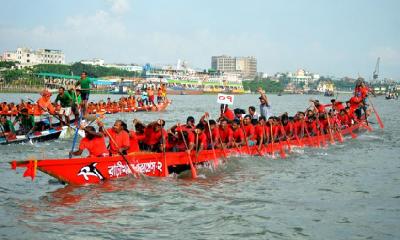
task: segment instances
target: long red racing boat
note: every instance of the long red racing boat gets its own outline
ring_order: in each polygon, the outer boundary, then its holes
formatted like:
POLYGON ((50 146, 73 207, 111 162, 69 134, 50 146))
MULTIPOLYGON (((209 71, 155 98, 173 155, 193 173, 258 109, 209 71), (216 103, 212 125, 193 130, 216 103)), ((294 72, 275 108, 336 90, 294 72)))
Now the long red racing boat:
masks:
POLYGON ((165 111, 166 109, 172 102, 171 100, 167 99, 166 101, 156 105, 149 105, 132 107, 128 107, 124 108, 122 107, 106 109, 99 109, 93 108, 89 106, 88 109, 88 113, 90 114, 94 114, 98 113, 103 114, 114 114, 118 113, 137 112, 144 112, 144 111, 148 112, 152 112, 165 111))
POLYGON ((105 157, 99 158, 95 157, 89 158, 65 159, 54 159, 15 161, 10 162, 12 169, 22 168, 26 170, 22 176, 34 179, 37 170, 45 173, 59 180, 68 184, 77 185, 94 184, 107 180, 130 176, 134 176, 131 171, 131 167, 137 173, 149 176, 158 177, 167 177, 167 166, 170 173, 178 166, 189 166, 189 156, 194 165, 205 163, 215 164, 219 160, 223 159, 227 160, 230 156, 249 155, 259 156, 280 154, 282 157, 282 152, 292 147, 298 147, 323 145, 332 142, 332 137, 342 142, 342 136, 349 135, 353 137, 358 133, 366 129, 372 132, 372 128, 364 122, 360 122, 352 126, 332 134, 333 136, 329 134, 307 137, 301 139, 297 139, 273 143, 263 147, 260 152, 258 146, 224 149, 204 150, 197 155, 193 152, 190 156, 185 152, 169 152, 165 153, 141 152, 126 155, 126 160, 120 156, 105 157))

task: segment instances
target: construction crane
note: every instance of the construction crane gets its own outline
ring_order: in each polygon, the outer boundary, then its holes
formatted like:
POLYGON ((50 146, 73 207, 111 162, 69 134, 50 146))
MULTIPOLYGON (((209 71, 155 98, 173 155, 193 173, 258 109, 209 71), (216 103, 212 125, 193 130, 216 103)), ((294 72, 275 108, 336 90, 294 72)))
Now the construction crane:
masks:
POLYGON ((379 69, 380 57, 378 57, 377 60, 374 72, 373 73, 373 80, 377 80, 378 78, 379 73, 379 69))

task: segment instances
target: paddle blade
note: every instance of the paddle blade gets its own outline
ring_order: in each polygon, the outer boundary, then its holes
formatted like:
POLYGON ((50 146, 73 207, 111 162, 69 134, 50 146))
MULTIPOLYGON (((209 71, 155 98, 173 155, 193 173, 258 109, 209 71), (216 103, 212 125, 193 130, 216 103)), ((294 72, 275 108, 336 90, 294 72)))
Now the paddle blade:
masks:
POLYGON ((15 160, 11 162, 11 168, 12 170, 16 170, 17 164, 16 160, 15 160))
POLYGON ((350 131, 350 134, 353 139, 357 138, 357 136, 354 132, 350 131))
POLYGON ((371 103, 371 105, 375 114, 375 115, 381 129, 382 128, 383 130, 384 126, 384 125, 378 113, 374 107, 374 104, 373 106, 372 101, 370 101, 371 103))
POLYGON ((286 158, 286 154, 283 148, 284 147, 280 148, 280 154, 281 158, 285 159, 286 158))
POLYGON ((23 175, 23 177, 31 177, 32 181, 33 181, 36 175, 37 161, 38 160, 30 160, 28 165, 27 166, 27 167, 23 175))

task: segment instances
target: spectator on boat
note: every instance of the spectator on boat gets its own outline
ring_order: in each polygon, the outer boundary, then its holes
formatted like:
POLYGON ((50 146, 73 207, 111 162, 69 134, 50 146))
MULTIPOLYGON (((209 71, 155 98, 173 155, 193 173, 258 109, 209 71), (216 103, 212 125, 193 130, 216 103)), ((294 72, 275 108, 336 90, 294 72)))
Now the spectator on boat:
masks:
POLYGON ((91 86, 91 81, 88 77, 87 79, 87 72, 83 71, 81 74, 80 79, 75 84, 75 86, 80 86, 81 88, 81 94, 82 104, 81 102, 82 112, 83 116, 86 116, 86 110, 89 98, 91 86))
POLYGON ((16 136, 15 135, 16 132, 13 124, 10 120, 9 121, 5 115, 1 115, 0 118, 1 136, 9 138, 12 136, 16 136))
POLYGON ((266 95, 265 91, 260 87, 259 87, 257 91, 260 93, 260 98, 259 96, 260 104, 260 112, 261 116, 263 116, 267 119, 269 119, 272 115, 272 111, 271 106, 266 95))
POLYGON ((141 94, 141 98, 142 100, 143 106, 148 105, 148 94, 147 89, 143 89, 145 90, 142 90, 141 94))
POLYGON ((244 109, 236 108, 235 108, 233 112, 234 112, 235 118, 233 119, 238 120, 239 120, 243 118, 245 115, 246 114, 244 109))
POLYGON ((60 111, 59 109, 58 115, 60 120, 60 125, 63 126, 63 122, 62 120, 64 115, 65 121, 65 122, 68 126, 70 123, 70 119, 69 117, 71 113, 71 109, 73 101, 73 100, 72 96, 71 96, 67 90, 66 92, 64 87, 60 87, 58 91, 59 91, 54 103, 55 104, 57 104, 59 101, 61 105, 60 111))
POLYGON ((249 106, 248 110, 248 114, 249 114, 252 120, 254 120, 252 119, 258 120, 260 116, 256 111, 256 108, 253 106, 249 106))
POLYGON ((100 121, 98 121, 99 129, 99 131, 105 134, 105 136, 109 138, 109 149, 110 155, 125 155, 130 147, 129 132, 126 123, 121 120, 116 120, 112 128, 106 129, 104 129, 104 123, 100 121))
POLYGON ((157 103, 160 104, 163 102, 163 96, 162 98, 163 92, 161 88, 160 86, 157 91, 157 103))
POLYGON ((70 152, 70 155, 78 156, 82 156, 81 155, 85 149, 89 152, 89 157, 104 157, 109 155, 109 153, 105 143, 105 139, 103 133, 99 132, 96 132, 96 129, 92 126, 86 126, 84 129, 85 133, 85 137, 81 140, 78 150, 74 152, 70 152))
POLYGON ((161 85, 162 93, 162 101, 165 102, 166 102, 167 98, 167 88, 165 84, 163 84, 161 85))
POLYGON ((35 123, 33 115, 29 114, 28 110, 27 108, 23 108, 20 112, 20 113, 15 119, 13 125, 15 125, 18 121, 19 123, 19 127, 18 134, 21 135, 25 135, 29 133, 30 131, 34 129, 35 125, 35 123))

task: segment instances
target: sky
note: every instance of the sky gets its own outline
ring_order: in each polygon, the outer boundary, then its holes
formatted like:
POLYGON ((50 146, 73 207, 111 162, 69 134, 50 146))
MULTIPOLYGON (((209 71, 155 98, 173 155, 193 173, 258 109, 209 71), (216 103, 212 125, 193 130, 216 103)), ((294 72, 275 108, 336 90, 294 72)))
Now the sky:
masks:
POLYGON ((85 59, 100 58, 109 63, 131 63, 176 64, 178 59, 185 60, 191 67, 205 69, 211 67, 211 57, 223 54, 233 56, 256 56, 258 63, 257 70, 271 75, 277 72, 293 72, 300 68, 326 76, 371 78, 375 67, 377 57, 381 57, 380 68, 380 78, 392 78, 400 81, 400 1, 396 0, 255 0, 108 0, 17 0, 9 1, 1 0, 0 27, 0 52, 16 50, 17 47, 60 49, 64 52, 67 63, 85 59))

